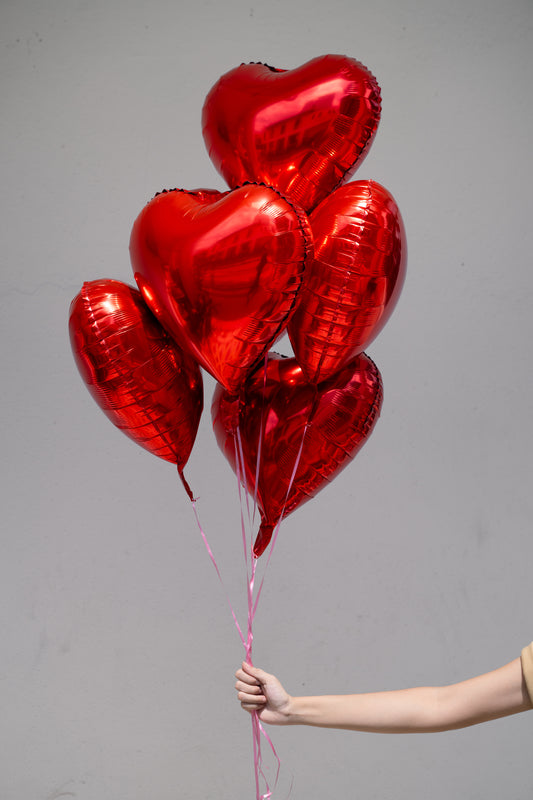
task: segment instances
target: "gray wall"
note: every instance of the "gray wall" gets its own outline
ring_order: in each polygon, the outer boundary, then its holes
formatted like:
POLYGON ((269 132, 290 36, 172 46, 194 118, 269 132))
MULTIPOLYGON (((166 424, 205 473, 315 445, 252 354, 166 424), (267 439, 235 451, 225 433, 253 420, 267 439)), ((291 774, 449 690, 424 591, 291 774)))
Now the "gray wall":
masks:
MULTIPOLYGON (((127 250, 131 223, 143 205, 160 188, 224 187, 206 155, 199 126, 203 98, 220 75, 242 61, 260 61, 289 69, 327 52, 350 54, 369 66, 383 87, 383 116, 377 138, 357 177, 375 178, 394 194, 404 215, 409 241, 408 276, 398 308, 369 351, 383 373, 386 394, 382 417, 364 450, 335 483, 284 523, 269 568, 255 626, 255 662, 280 675, 292 693, 362 691, 459 680, 511 660, 531 638, 532 495, 531 252, 533 6, 529 0, 291 2, 72 0, 3 0, 0 9, 2 188, 2 381, 3 523, 0 568, 0 795, 3 800, 123 800, 254 797, 250 724, 234 698, 233 682, 243 652, 226 601, 173 468, 143 451, 114 429, 89 396, 74 367, 66 330, 69 303, 84 281, 104 277, 133 282, 127 250)), ((293 798, 347 797, 422 800, 529 798, 532 791, 530 714, 467 730, 430 736, 392 737, 296 728, 270 730, 282 763, 281 798, 294 777, 293 798)), ((199 512, 238 615, 246 610, 236 480, 217 450, 207 412, 186 474, 200 498, 199 512)), ((206 378, 207 409, 214 384, 206 378)))

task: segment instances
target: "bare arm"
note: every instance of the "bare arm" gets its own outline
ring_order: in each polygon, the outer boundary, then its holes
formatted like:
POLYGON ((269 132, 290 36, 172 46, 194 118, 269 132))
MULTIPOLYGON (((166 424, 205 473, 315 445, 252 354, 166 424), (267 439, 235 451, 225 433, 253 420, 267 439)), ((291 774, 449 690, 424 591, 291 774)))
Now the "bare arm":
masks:
POLYGON ((375 693, 308 697, 293 697, 288 694, 276 677, 244 663, 236 675, 238 696, 243 708, 248 711, 257 711, 261 720, 270 724, 297 724, 353 730, 387 733, 435 732, 460 728, 531 709, 532 705, 524 682, 520 657, 501 668, 453 685, 440 687, 424 687, 375 693))

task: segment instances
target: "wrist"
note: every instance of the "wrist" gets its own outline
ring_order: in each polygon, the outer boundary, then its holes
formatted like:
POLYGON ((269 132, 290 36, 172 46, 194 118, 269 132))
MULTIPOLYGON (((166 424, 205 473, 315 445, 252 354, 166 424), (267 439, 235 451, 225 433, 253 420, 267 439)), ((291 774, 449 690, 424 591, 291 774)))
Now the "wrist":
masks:
POLYGON ((285 724, 290 725, 306 724, 305 710, 305 706, 304 704, 305 698, 289 696, 284 712, 285 718, 285 724))

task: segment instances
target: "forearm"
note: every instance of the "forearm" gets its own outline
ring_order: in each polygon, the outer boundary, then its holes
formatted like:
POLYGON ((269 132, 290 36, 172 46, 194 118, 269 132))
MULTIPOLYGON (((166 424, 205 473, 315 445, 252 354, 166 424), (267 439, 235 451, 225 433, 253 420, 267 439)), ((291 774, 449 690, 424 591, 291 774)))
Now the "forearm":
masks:
POLYGON ((362 731, 389 733, 409 733, 442 731, 464 727, 511 714, 531 708, 531 702, 524 688, 519 659, 498 670, 451 686, 437 687, 427 687, 365 694, 291 698, 287 718, 287 723, 362 731))
POLYGON ((330 695, 292 698, 287 723, 360 731, 387 733, 403 733, 428 731, 434 729, 437 721, 431 721, 428 709, 438 707, 438 699, 439 689, 421 687, 413 689, 350 695, 330 695))

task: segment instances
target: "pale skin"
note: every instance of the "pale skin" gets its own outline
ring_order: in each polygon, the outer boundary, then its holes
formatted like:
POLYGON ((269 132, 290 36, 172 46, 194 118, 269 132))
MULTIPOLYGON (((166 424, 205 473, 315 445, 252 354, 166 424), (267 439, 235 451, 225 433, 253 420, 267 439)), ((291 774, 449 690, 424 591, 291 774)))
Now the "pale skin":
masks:
POLYGON ((262 723, 277 725, 303 725, 381 733, 422 733, 444 731, 462 728, 532 709, 532 705, 524 680, 520 657, 500 668, 452 685, 433 687, 424 687, 360 694, 297 697, 289 695, 275 676, 244 662, 236 674, 237 681, 235 686, 242 708, 249 712, 256 712, 262 723))

